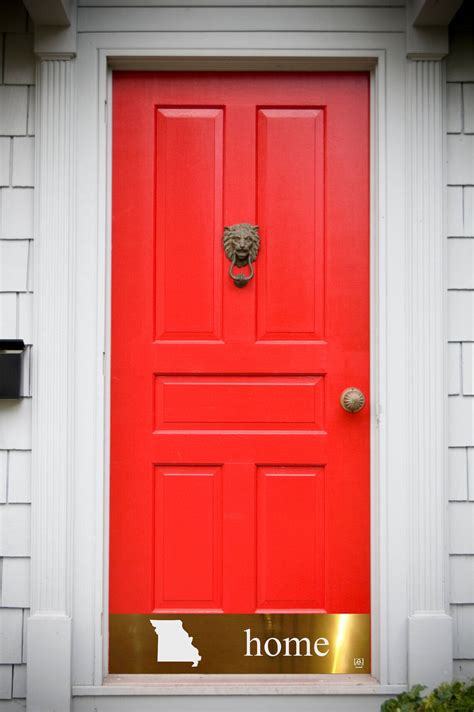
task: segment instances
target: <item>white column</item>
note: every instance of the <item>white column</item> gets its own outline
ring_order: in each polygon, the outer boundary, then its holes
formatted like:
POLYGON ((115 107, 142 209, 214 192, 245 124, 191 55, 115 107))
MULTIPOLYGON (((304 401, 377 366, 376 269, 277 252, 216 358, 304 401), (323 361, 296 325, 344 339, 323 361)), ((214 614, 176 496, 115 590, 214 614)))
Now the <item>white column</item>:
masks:
POLYGON ((452 652, 451 619, 447 614, 447 538, 446 457, 445 421, 447 405, 444 371, 445 338, 444 315, 444 253, 443 206, 444 186, 443 163, 443 66, 438 60, 408 61, 407 114, 408 144, 407 177, 408 205, 407 244, 409 349, 408 367, 409 371, 408 393, 410 445, 409 499, 410 513, 409 547, 410 557, 408 643, 408 684, 422 683, 431 686, 452 677, 452 652))
POLYGON ((70 709, 71 689, 71 576, 72 527, 71 392, 71 365, 73 322, 73 291, 71 261, 73 257, 74 233, 73 185, 74 153, 74 62, 71 56, 56 56, 50 59, 40 59, 38 66, 37 93, 35 256, 35 329, 34 346, 33 431, 31 616, 28 625, 28 662, 27 666, 28 710, 32 712, 66 712, 70 709))

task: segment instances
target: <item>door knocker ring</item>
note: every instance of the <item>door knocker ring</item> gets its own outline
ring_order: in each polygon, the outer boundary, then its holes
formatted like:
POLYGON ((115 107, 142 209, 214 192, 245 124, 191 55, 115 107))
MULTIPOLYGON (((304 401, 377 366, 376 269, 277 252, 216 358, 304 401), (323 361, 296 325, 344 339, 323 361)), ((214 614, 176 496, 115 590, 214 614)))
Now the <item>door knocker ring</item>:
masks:
POLYGON ((224 227, 223 241, 225 254, 231 262, 229 270, 229 275, 232 279, 236 287, 240 288, 244 287, 254 276, 253 262, 255 261, 259 251, 260 239, 257 225, 253 225, 246 223, 242 223, 224 227), (250 271, 247 276, 241 273, 235 274, 234 267, 244 267, 248 265, 250 271))

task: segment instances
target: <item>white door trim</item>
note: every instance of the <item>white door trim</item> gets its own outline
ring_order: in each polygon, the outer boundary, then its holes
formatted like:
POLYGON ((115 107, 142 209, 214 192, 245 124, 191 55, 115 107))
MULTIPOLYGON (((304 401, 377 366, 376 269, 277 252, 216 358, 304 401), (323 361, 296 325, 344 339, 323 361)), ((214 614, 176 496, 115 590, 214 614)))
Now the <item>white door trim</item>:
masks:
MULTIPOLYGON (((386 100, 387 50, 361 48, 357 50, 309 50, 286 52, 250 51, 226 52, 227 57, 239 61, 245 58, 255 67, 265 58, 267 68, 285 63, 286 68, 290 68, 295 57, 305 61, 307 67, 341 69, 350 63, 353 69, 366 69, 372 64, 372 116, 377 127, 373 132, 372 185, 377 186, 372 199, 372 275, 372 323, 373 327, 372 358, 375 363, 372 372, 373 404, 383 403, 387 397, 383 395, 384 382, 381 366, 386 360, 385 347, 386 303, 380 289, 380 276, 386 269, 386 254, 382 247, 386 241, 386 149, 386 100)), ((121 48, 111 48, 98 47, 95 69, 84 67, 84 81, 89 82, 90 75, 98 76, 97 103, 101 113, 107 105, 108 121, 101 115, 98 130, 100 184, 99 189, 99 251, 101 262, 98 284, 99 316, 98 332, 105 335, 103 350, 106 355, 106 378, 101 384, 102 390, 100 418, 108 425, 108 384, 109 280, 103 273, 104 266, 110 267, 110 196, 104 183, 106 175, 110 175, 110 156, 105 149, 110 137, 110 66, 160 68, 172 61, 172 67, 188 68, 193 65, 183 60, 205 60, 213 68, 219 67, 219 53, 209 49, 200 53, 121 48)), ((400 663, 400 671, 390 678, 387 656, 382 653, 394 639, 387 608, 384 584, 377 571, 389 555, 383 549, 389 542, 388 537, 379 536, 379 520, 387 521, 388 511, 384 491, 388 466, 385 441, 386 420, 382 418, 380 405, 373 408, 372 447, 372 574, 374 677, 381 683, 403 685, 406 680, 406 665, 400 663)), ((394 105, 403 106, 403 76, 405 60, 402 43, 391 40, 398 50, 392 49, 392 93, 394 105), (398 87, 397 97, 393 96, 398 87)), ((101 684, 105 670, 98 662, 105 659, 106 639, 96 634, 96 653, 95 684, 101 684)), ((405 594, 401 589, 403 579, 398 569, 396 583, 398 592, 392 591, 394 606, 402 609, 400 619, 406 621, 408 613, 405 594)), ((104 483, 108 481, 108 438, 97 440, 97 464, 105 462, 104 483)), ((81 73, 81 37, 79 37, 78 66, 78 106, 82 106, 81 73)), ((396 122, 394 116, 390 127, 399 134, 394 144, 403 144, 403 120, 396 122)), ((105 556, 101 566, 103 586, 107 585, 107 560, 105 556)), ((402 232, 403 208, 393 211, 399 218, 398 235, 402 232)), ((108 500, 106 487, 102 511, 107 518, 108 500)), ((105 552, 107 544, 107 523, 102 521, 101 526, 105 534, 105 552)), ((397 657, 404 661, 407 655, 402 646, 397 657)), ((104 595, 104 620, 107 620, 107 597, 104 595)), ((90 116, 97 115, 89 106, 83 110, 90 116)), ((399 489, 399 481, 391 494, 392 502, 399 489)), ((78 146, 78 155, 83 154, 85 147, 78 146)), ((89 143, 92 139, 88 131, 84 137, 89 143)), ((87 43, 95 40, 94 36, 87 35, 87 43)), ((83 623, 77 620, 77 628, 83 629, 83 623)), ((404 425, 406 419, 400 415, 399 422, 404 425)), ((404 160, 397 149, 397 160, 404 160)), ((83 184, 90 184, 90 176, 83 184)), ((79 115, 77 124, 83 124, 79 115)), ((404 192, 398 199, 404 201, 404 192)), ((399 255, 400 264, 404 257, 399 255)), ((336 678, 330 686, 336 685, 336 678)), ((79 692, 79 684, 74 691, 79 692)))

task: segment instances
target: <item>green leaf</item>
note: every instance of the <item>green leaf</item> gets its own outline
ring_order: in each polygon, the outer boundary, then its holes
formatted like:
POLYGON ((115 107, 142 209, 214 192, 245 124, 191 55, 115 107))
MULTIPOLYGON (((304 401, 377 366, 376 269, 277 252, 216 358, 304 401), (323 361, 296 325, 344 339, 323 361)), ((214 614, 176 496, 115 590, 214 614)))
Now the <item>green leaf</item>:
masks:
POLYGON ((396 697, 385 702, 381 708, 381 712, 474 712, 474 680, 465 683, 460 681, 442 683, 424 698, 421 693, 426 689, 421 685, 416 685, 408 691, 400 694, 396 697))

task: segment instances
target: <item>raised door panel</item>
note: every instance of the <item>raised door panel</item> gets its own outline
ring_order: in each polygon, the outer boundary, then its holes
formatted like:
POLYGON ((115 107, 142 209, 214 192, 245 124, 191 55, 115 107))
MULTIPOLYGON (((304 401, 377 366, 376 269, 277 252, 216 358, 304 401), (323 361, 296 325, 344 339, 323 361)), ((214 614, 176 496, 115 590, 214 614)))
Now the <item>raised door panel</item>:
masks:
POLYGON ((155 471, 155 495, 154 534, 155 548, 154 554, 155 584, 154 608, 175 610, 202 609, 220 609, 222 604, 222 522, 223 514, 222 491, 222 473, 220 467, 172 466, 156 466, 155 471))
POLYGON ((257 610, 315 611, 324 610, 325 546, 324 467, 270 467, 258 467, 257 478, 257 610))
POLYGON ((259 109, 257 113, 258 134, 257 173, 258 220, 262 233, 262 253, 259 261, 257 333, 259 339, 295 340, 322 340, 324 335, 324 113, 321 109, 284 108, 280 109, 259 109))
POLYGON ((236 430, 244 431, 259 430, 322 430, 324 426, 324 383, 321 377, 311 376, 180 376, 156 376, 155 401, 155 431, 178 430, 201 430, 205 431, 236 430))
POLYGON ((223 204, 223 110, 218 108, 156 108, 156 159, 155 288, 156 338, 162 340, 218 340, 222 333, 222 286, 221 277, 222 251, 220 242, 223 204))

